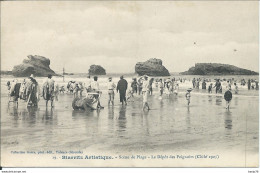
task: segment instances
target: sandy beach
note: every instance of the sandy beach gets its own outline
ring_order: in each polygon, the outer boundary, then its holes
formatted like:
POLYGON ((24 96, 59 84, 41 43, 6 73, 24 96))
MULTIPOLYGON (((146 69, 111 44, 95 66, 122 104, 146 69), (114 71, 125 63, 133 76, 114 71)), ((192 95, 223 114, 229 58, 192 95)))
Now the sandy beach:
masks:
MULTIPOLYGON (((177 96, 172 94, 168 99, 165 95, 160 100, 158 90, 155 89, 154 94, 147 99, 152 110, 148 111, 142 111, 142 96, 135 95, 134 99, 131 99, 126 106, 122 106, 119 102, 119 94, 115 95, 115 106, 107 106, 107 100, 108 96, 106 90, 103 90, 101 102, 105 109, 97 110, 73 110, 71 104, 74 96, 66 93, 59 95, 59 100, 55 102, 55 106, 52 110, 50 106, 46 109, 44 100, 41 98, 38 108, 27 108, 25 101, 19 101, 19 106, 17 109, 11 104, 8 109, 7 102, 7 94, 5 83, 1 82, 1 143, 2 151, 8 155, 12 151, 30 151, 49 150, 54 151, 61 150, 65 151, 74 150, 84 151, 86 153, 94 152, 99 153, 113 153, 113 155, 140 153, 146 154, 155 153, 178 153, 187 154, 195 152, 205 154, 210 152, 214 152, 221 156, 231 152, 231 154, 240 153, 240 157, 257 161, 258 157, 258 124, 259 126, 258 109, 259 99, 257 90, 248 91, 245 89, 241 89, 241 94, 235 95, 232 100, 230 110, 225 109, 225 102, 223 94, 209 94, 205 91, 194 89, 191 94, 191 103, 188 108, 185 96, 185 85, 180 84, 180 90, 177 96)), ((251 162, 243 161, 241 166, 247 166, 253 163, 251 162)), ((192 83, 187 81, 188 85, 192 83)), ((4 81, 9 78, 1 80, 4 81)))

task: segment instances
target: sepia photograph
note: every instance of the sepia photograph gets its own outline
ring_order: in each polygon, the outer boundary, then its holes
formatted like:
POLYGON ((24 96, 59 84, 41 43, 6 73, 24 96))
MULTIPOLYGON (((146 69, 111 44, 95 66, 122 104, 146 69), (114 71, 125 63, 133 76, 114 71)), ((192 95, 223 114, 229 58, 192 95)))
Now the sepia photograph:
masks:
POLYGON ((96 167, 160 167, 183 168, 259 168, 259 1, 254 1, 1 1, 1 168, 28 167, 72 167, 77 168, 96 167))

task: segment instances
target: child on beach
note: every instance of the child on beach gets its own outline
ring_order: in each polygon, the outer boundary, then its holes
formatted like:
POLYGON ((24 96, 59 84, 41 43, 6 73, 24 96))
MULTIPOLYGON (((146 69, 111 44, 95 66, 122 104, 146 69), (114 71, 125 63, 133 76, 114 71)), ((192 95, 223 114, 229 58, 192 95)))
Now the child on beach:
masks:
POLYGON ((208 88, 208 93, 212 93, 212 88, 213 84, 211 83, 208 88))
POLYGON ((232 95, 231 88, 230 88, 225 92, 224 97, 225 101, 226 99, 226 109, 229 109, 231 100, 232 100, 232 95))
POLYGON ((191 94, 189 93, 193 90, 190 88, 188 89, 187 90, 187 91, 185 95, 188 105, 189 107, 190 101, 191 94))
POLYGON ((238 87, 236 83, 234 83, 235 89, 235 94, 238 94, 238 87))
POLYGON ((179 84, 177 82, 174 86, 174 91, 173 91, 175 95, 178 95, 179 84))
POLYGON ((158 84, 160 92, 160 96, 164 95, 163 94, 164 85, 162 81, 162 79, 160 79, 159 82, 159 84, 158 84))

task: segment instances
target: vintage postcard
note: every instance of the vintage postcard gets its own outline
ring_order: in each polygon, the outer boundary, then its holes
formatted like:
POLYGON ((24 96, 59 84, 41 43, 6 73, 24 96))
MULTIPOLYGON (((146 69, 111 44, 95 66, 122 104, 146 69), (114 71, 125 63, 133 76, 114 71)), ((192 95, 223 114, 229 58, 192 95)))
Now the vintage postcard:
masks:
POLYGON ((8 167, 259 167, 259 1, 90 1, 1 1, 1 167, 8 167))

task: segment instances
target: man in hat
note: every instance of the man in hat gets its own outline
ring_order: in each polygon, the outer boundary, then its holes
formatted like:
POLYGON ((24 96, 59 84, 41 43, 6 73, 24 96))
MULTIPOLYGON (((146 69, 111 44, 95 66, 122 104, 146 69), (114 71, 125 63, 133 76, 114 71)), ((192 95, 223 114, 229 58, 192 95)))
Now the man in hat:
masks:
POLYGON ((116 86, 112 80, 112 77, 109 77, 107 86, 108 88, 108 92, 109 100, 108 98, 108 103, 109 105, 111 101, 112 105, 114 105, 114 90, 116 87, 116 86))
POLYGON ((192 90, 192 88, 188 88, 190 89, 187 89, 187 91, 185 95, 188 105, 188 107, 190 103, 190 99, 191 95, 190 93, 192 90))
POLYGON ((124 76, 121 76, 119 81, 117 85, 117 93, 119 90, 120 97, 120 101, 122 104, 122 106, 125 101, 125 105, 127 105, 126 100, 126 92, 128 85, 127 81, 122 77, 124 76))

